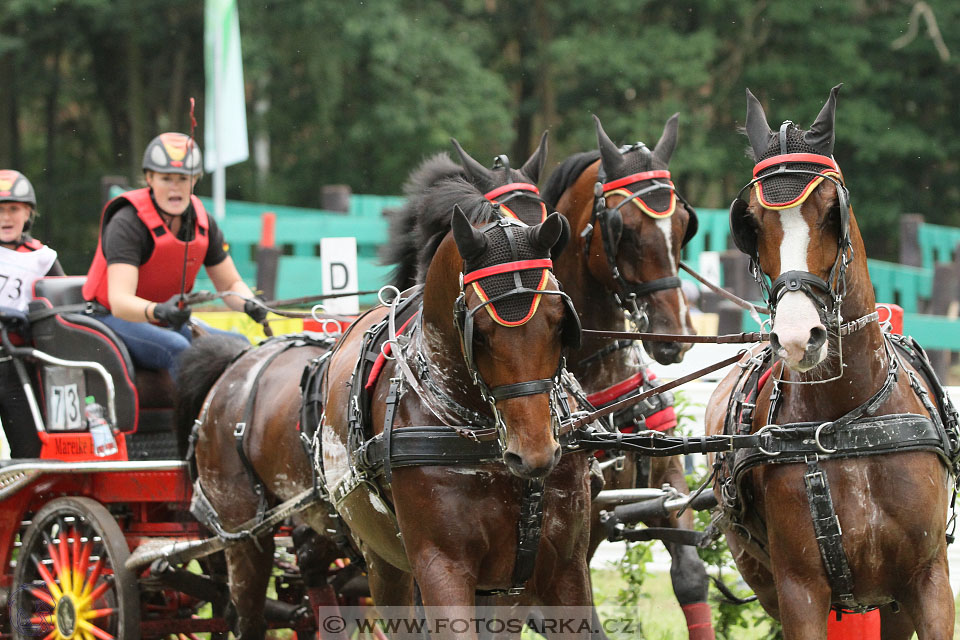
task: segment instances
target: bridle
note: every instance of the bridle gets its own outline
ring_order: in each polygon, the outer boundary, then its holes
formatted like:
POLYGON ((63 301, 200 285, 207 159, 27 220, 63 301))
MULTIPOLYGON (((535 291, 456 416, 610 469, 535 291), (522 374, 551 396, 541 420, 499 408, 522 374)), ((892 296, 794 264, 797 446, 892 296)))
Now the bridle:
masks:
MULTIPOLYGON (((534 295, 534 300, 529 313, 521 321, 509 323, 511 327, 529 322, 539 305, 539 295, 555 295, 561 298, 565 306, 565 313, 562 339, 564 346, 578 349, 581 337, 581 327, 573 302, 565 291, 524 287, 519 274, 524 271, 538 269, 552 274, 552 261, 549 257, 506 262, 460 274, 460 293, 454 303, 454 324, 459 334, 461 349, 470 378, 479 389, 481 396, 490 406, 493 413, 502 449, 506 447, 506 425, 497 407, 497 401, 545 393, 550 394, 554 436, 559 434, 561 412, 568 413, 565 407, 557 407, 559 399, 565 395, 560 384, 561 375, 565 367, 565 357, 561 354, 556 371, 552 377, 489 387, 479 372, 473 352, 474 320, 477 313, 484 309, 496 317, 494 307, 497 303, 522 295, 534 295), (481 296, 481 303, 471 308, 466 307, 465 286, 491 276, 501 274, 513 274, 515 288, 491 297, 481 296)), ((485 233, 496 227, 502 228, 511 244, 511 252, 514 258, 518 258, 516 244, 512 239, 513 232, 527 225, 509 218, 502 217, 482 227, 480 231, 485 233)))
MULTIPOLYGON (((760 288, 771 314, 771 326, 775 320, 777 305, 786 293, 800 291, 811 300, 828 332, 835 332, 841 337, 860 329, 870 322, 878 320, 879 314, 875 311, 860 318, 844 323, 841 317, 842 301, 846 291, 846 271, 854 256, 849 226, 850 215, 849 192, 842 180, 842 174, 835 160, 829 156, 810 153, 788 153, 787 148, 787 131, 794 123, 786 120, 779 129, 779 153, 756 164, 753 171, 754 178, 741 188, 730 209, 730 222, 735 244, 744 253, 750 257, 750 271, 760 288), (826 281, 809 271, 792 270, 782 273, 770 285, 760 266, 756 231, 749 228, 748 215, 749 201, 743 197, 745 191, 754 187, 763 206, 776 210, 799 206, 823 180, 830 180, 836 187, 840 212, 840 225, 837 254, 826 281), (763 181, 785 175, 809 176, 810 180, 800 195, 788 203, 769 203, 763 196, 763 181), (819 171, 789 167, 791 163, 815 164, 825 168, 819 171), (773 171, 762 173, 773 167, 773 171)), ((842 378, 842 347, 840 374, 828 380, 796 382, 801 383, 822 383, 842 378)))
MULTIPOLYGON (((651 217, 666 218, 674 213, 677 199, 682 202, 690 213, 690 220, 681 246, 685 245, 696 232, 698 224, 694 209, 676 191, 668 170, 655 170, 639 172, 607 182, 607 177, 601 160, 594 189, 594 205, 590 222, 581 234, 588 248, 591 242, 594 229, 599 230, 611 276, 617 287, 613 294, 618 305, 628 316, 638 331, 643 332, 649 328, 648 303, 639 300, 658 291, 680 288, 682 282, 678 276, 671 276, 638 283, 629 282, 622 275, 617 265, 618 248, 623 230, 622 208, 632 201, 651 217), (643 202, 643 197, 662 190, 670 191, 670 205, 665 212, 654 211, 643 202), (625 195, 624 199, 612 208, 607 208, 606 199, 615 192, 619 195, 625 195), (651 183, 634 191, 630 191, 635 185, 647 182, 651 183)), ((652 153, 642 142, 620 148, 621 154, 637 151, 649 157, 652 153)))

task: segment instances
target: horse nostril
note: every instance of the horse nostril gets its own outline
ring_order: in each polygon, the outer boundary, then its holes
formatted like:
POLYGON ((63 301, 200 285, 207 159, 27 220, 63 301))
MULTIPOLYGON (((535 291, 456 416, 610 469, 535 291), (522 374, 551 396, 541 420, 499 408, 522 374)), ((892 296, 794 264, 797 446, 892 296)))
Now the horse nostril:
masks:
POLYGON ((808 343, 808 350, 817 350, 823 345, 826 340, 827 335, 826 330, 823 326, 816 326, 810 330, 810 339, 808 343))
POLYGON ((508 468, 515 472, 522 469, 524 467, 522 457, 515 453, 506 450, 503 454, 503 459, 508 468))
POLYGON ((778 335, 774 332, 769 333, 769 340, 775 354, 780 352, 782 346, 779 340, 778 335))

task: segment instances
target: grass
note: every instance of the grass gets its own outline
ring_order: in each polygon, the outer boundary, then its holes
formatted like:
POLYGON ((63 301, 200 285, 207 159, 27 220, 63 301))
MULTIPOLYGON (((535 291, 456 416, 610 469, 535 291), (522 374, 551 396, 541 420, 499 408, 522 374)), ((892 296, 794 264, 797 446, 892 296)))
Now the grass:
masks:
MULTIPOLYGON (((644 578, 643 591, 639 599, 635 614, 642 630, 641 640, 687 640, 687 635, 685 619, 673 593, 669 574, 665 572, 651 572, 644 578)), ((606 619, 605 613, 619 615, 618 593, 628 587, 626 580, 615 568, 591 570, 595 604, 600 608, 601 618, 606 619)), ((730 636, 739 640, 765 640, 771 637, 772 626, 762 623, 757 626, 734 630, 730 636)), ((290 630, 270 630, 266 636, 272 640, 284 640, 293 636, 290 630)), ((953 639, 960 640, 960 596, 955 601, 956 615, 953 639)), ((537 640, 542 637, 527 630, 523 634, 524 640, 537 640)), ((267 596, 275 597, 272 580, 267 596)), ((199 613, 209 615, 209 606, 199 613)), ((209 639, 209 634, 201 634, 196 637, 209 639)), ((199 571, 199 566, 192 566, 192 570, 199 571)), ((717 593, 711 588, 711 595, 717 593)), ((620 640, 615 635, 612 640, 620 640)))

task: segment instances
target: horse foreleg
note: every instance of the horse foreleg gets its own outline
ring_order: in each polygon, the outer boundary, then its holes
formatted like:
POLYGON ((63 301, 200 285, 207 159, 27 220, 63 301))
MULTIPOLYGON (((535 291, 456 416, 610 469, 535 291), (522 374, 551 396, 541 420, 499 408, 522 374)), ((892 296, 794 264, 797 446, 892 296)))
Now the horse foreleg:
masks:
POLYGON ((926 569, 916 571, 910 583, 910 591, 897 597, 903 608, 915 625, 918 640, 949 640, 954 637, 955 608, 952 590, 949 581, 945 545, 936 560, 926 569))
MULTIPOLYGON (((707 600, 709 584, 705 566, 694 548, 690 546, 673 543, 664 543, 671 556, 671 568, 670 572, 673 589, 678 602, 685 616, 690 640, 714 640, 715 636, 712 624, 711 610, 707 600)), ((649 482, 651 487, 659 487, 666 483, 685 493, 687 489, 680 457, 666 457, 652 459, 649 482)), ((647 523, 651 526, 662 526, 692 530, 694 526, 693 512, 688 510, 678 519, 675 515, 647 523)))
POLYGON ((274 541, 272 535, 255 541, 250 540, 233 544, 225 550, 227 560, 231 605, 231 625, 237 640, 259 640, 265 638, 266 626, 264 611, 267 586, 270 578, 274 551, 274 541))
POLYGON ((420 567, 414 567, 415 575, 419 588, 430 639, 457 639, 476 640, 478 636, 476 627, 471 621, 475 616, 475 594, 477 580, 473 569, 439 555, 434 555, 423 562, 420 567))
POLYGON ((905 611, 901 610, 896 612, 888 605, 880 608, 881 632, 881 640, 908 640, 913 637, 915 630, 915 626, 909 615, 905 611))
POLYGON ((788 574, 777 576, 777 589, 779 612, 785 640, 827 640, 827 621, 830 610, 831 591, 825 582, 818 585, 803 577, 788 574))

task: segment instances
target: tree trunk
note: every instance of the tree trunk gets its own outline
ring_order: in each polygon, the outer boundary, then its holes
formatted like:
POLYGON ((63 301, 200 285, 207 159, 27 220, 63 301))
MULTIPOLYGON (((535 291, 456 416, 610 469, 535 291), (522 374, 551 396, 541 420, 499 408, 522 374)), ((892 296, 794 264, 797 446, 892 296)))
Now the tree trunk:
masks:
POLYGON ((133 34, 125 35, 127 85, 127 94, 129 121, 129 175, 133 178, 140 176, 142 155, 146 145, 145 114, 143 73, 144 71, 140 49, 133 34))

